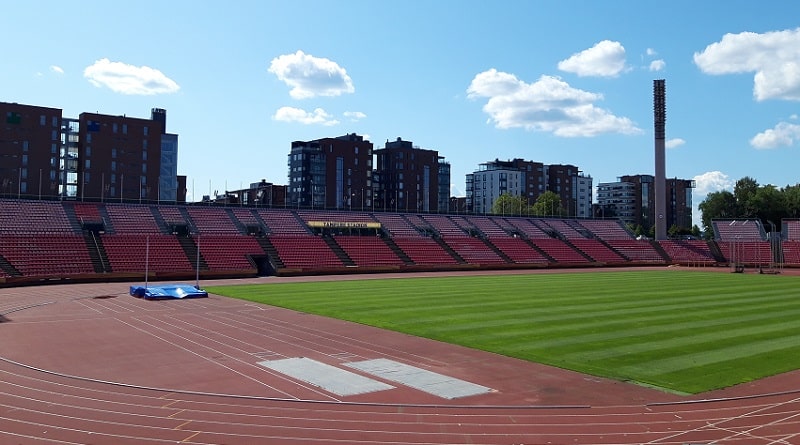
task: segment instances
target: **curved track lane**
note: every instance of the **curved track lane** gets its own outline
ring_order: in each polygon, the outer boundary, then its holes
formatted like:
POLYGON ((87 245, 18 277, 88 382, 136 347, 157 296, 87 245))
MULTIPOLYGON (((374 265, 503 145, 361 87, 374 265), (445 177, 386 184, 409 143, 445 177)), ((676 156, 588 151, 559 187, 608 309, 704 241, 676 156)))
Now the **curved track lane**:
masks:
POLYGON ((707 400, 693 402, 664 393, 381 330, 215 296, 205 300, 146 302, 118 292, 124 285, 95 284, 0 290, 0 340, 0 444, 140 444, 145 443, 228 444, 306 443, 329 444, 687 444, 800 444, 800 393, 792 391, 792 376, 774 377, 771 382, 709 394, 707 400), (305 356, 339 368, 352 361, 381 358, 409 364, 492 388, 489 393, 448 400, 392 381, 393 389, 345 397, 258 365, 258 361, 305 356))

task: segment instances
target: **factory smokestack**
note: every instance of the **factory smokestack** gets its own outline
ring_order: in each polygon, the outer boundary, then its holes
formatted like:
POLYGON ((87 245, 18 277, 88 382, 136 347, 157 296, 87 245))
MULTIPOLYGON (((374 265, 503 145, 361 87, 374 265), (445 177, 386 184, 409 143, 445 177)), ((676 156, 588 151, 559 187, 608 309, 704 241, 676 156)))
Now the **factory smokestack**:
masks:
POLYGON ((655 186, 654 190, 655 200, 655 240, 663 240, 667 239, 666 196, 665 157, 665 133, 666 111, 666 102, 665 79, 653 80, 654 120, 655 152, 655 186))

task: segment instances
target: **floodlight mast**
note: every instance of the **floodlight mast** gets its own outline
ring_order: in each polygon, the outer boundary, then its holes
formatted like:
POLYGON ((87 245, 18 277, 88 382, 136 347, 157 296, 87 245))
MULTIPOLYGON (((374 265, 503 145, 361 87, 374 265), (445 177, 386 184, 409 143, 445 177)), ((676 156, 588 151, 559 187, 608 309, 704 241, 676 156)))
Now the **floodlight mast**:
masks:
POLYGON ((654 190, 655 198, 655 240, 663 240, 667 239, 666 198, 665 157, 665 132, 666 112, 665 79, 658 79, 653 81, 654 119, 655 155, 655 186, 654 190))

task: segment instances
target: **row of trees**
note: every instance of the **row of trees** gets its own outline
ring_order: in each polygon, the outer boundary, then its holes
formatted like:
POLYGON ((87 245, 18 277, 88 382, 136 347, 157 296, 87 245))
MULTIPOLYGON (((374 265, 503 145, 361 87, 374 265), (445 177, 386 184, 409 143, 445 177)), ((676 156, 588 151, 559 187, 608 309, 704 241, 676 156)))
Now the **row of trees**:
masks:
MULTIPOLYGON (((494 203, 491 212, 497 215, 515 215, 541 217, 570 217, 568 210, 563 206, 559 195, 551 191, 546 191, 538 197, 534 203, 527 202, 526 198, 505 193, 500 196, 494 203)), ((668 236, 673 237, 688 235, 699 236, 701 231, 696 225, 690 228, 673 225, 668 230, 668 236)), ((655 227, 644 227, 640 225, 628 224, 629 230, 636 236, 654 237, 655 227)), ((610 212, 602 216, 613 218, 614 214, 610 212)))
POLYGON ((800 218, 800 184, 778 188, 773 185, 761 185, 754 179, 750 177, 743 177, 736 182, 732 192, 725 190, 710 193, 698 206, 702 214, 702 225, 707 238, 713 236, 713 229, 711 223, 712 219, 758 219, 768 231, 781 230, 781 220, 785 218, 800 218))
MULTIPOLYGON (((768 231, 781 230, 780 223, 783 218, 800 218, 800 184, 779 188, 773 185, 761 185, 752 177, 743 177, 736 182, 732 192, 725 190, 709 193, 698 207, 702 214, 703 231, 707 239, 713 237, 713 228, 711 223, 712 219, 758 219, 768 231)), ((551 191, 546 191, 540 195, 534 203, 529 203, 525 197, 504 193, 494 203, 491 213, 499 215, 517 215, 543 217, 548 216, 568 216, 568 212, 563 206, 559 195, 551 191)), ((670 236, 687 235, 699 235, 699 227, 683 228, 672 226, 668 232, 670 236)), ((633 233, 652 236, 653 228, 631 227, 633 233)))
POLYGON ((494 201, 491 212, 497 215, 516 215, 541 217, 548 216, 567 216, 567 211, 563 206, 559 195, 551 191, 544 191, 537 199, 534 203, 529 203, 525 197, 521 196, 513 196, 508 193, 504 193, 494 201))

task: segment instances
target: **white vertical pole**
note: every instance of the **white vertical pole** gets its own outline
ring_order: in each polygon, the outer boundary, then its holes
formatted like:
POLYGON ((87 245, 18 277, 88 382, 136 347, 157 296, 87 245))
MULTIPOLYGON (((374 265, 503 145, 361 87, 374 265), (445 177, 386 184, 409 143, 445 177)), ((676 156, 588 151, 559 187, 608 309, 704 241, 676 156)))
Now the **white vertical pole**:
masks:
POLYGON ((146 291, 148 287, 149 265, 149 235, 147 235, 146 240, 146 253, 145 260, 146 258, 145 265, 145 289, 146 291))
POLYGON ((200 254, 200 250, 199 235, 196 239, 196 244, 197 248, 196 253, 196 282, 195 287, 196 289, 200 289, 199 284, 199 272, 200 254))

